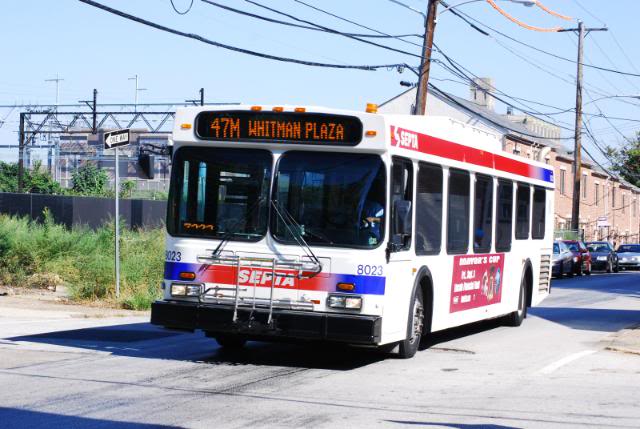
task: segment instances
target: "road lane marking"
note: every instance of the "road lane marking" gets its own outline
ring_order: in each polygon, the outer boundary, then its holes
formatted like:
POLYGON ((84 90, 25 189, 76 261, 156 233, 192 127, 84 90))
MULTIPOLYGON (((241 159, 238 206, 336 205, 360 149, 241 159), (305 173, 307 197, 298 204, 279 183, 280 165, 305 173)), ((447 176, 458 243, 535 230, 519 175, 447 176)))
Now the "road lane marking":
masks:
POLYGON ((547 375, 552 373, 563 366, 576 360, 589 355, 596 353, 596 350, 585 350, 567 356, 561 359, 546 366, 537 372, 538 374, 547 375))

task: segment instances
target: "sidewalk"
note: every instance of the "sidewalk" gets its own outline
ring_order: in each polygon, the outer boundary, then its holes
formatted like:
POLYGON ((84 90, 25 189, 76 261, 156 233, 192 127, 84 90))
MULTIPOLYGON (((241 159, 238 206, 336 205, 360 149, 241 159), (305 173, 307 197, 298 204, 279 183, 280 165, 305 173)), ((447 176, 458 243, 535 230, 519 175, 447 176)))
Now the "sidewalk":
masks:
POLYGON ((637 355, 640 356, 640 324, 619 331, 615 333, 609 338, 610 342, 604 349, 607 350, 637 355))

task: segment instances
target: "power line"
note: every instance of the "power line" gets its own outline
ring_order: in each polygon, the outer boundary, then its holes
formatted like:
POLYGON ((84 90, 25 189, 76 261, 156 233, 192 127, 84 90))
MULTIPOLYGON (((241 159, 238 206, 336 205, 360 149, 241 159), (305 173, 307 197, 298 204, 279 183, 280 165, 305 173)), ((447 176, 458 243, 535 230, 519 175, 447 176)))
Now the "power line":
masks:
MULTIPOLYGON (((447 55, 436 45, 434 45, 438 50, 438 51, 457 72, 456 74, 460 77, 466 78, 469 82, 473 83, 473 80, 465 73, 469 73, 477 79, 480 78, 459 63, 447 55)), ((515 108, 534 117, 537 115, 547 116, 552 122, 558 122, 558 121, 543 113, 535 110, 520 101, 519 102, 525 109, 514 105, 493 94, 488 92, 489 95, 499 101, 507 105, 515 108)), ((510 95, 498 89, 494 86, 490 84, 490 88, 508 98, 513 99, 510 95)), ((561 128, 571 131, 572 129, 567 127, 563 127, 559 125, 555 125, 561 128)))
MULTIPOLYGON (((494 28, 463 12, 457 11, 456 16, 463 16, 469 20, 473 21, 482 26, 512 41, 536 51, 563 61, 575 64, 577 63, 577 61, 558 55, 521 41, 494 28)), ((638 77, 640 77, 640 73, 632 73, 624 71, 612 69, 592 64, 584 63, 581 64, 586 67, 623 75, 638 77)), ((442 5, 447 5, 447 3, 441 0, 442 5)), ((469 23, 466 19, 465 22, 469 23)))
POLYGON ((403 42, 409 44, 422 48, 422 45, 417 43, 408 41, 403 39, 403 37, 422 37, 418 34, 391 35, 343 17, 300 0, 292 0, 295 2, 302 5, 324 14, 356 26, 362 28, 375 32, 378 35, 373 35, 370 37, 379 37, 392 38, 403 42))
POLYGON ((190 11, 193 6, 194 0, 191 0, 190 4, 186 10, 182 12, 177 9, 174 3, 174 0, 170 0, 172 7, 174 10, 174 11, 180 15, 185 15, 190 11))
MULTIPOLYGON (((245 11, 225 5, 216 2, 211 0, 200 0, 203 2, 216 7, 238 14, 272 23, 298 28, 322 32, 328 32, 328 31, 312 26, 297 24, 272 18, 257 14, 245 11)), ((410 34, 398 35, 376 34, 343 33, 354 37, 369 38, 397 38, 413 36, 419 36, 417 35, 410 34)))
MULTIPOLYGON (((304 23, 323 30, 329 33, 338 35, 367 44, 391 51, 418 58, 421 58, 421 55, 395 48, 347 34, 331 28, 320 25, 310 21, 299 18, 287 13, 251 0, 243 0, 246 2, 269 11, 288 18, 298 22, 304 23)), ((207 2, 210 0, 201 0, 207 2)))
POLYGON ((192 33, 187 33, 164 26, 101 4, 92 0, 77 0, 81 2, 121 17, 159 30, 183 37, 199 41, 206 44, 236 52, 271 60, 316 67, 343 69, 354 69, 371 71, 383 68, 389 69, 391 68, 404 67, 404 64, 366 65, 348 65, 314 62, 267 54, 217 42, 192 33))

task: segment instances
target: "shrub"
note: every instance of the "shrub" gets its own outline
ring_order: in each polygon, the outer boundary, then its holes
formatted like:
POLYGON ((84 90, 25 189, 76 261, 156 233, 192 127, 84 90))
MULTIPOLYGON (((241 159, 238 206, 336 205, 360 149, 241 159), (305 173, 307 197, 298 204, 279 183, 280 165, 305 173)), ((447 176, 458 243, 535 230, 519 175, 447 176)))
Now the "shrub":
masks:
POLYGON ((145 309, 159 296, 159 287, 163 274, 164 233, 162 229, 130 231, 125 229, 121 230, 121 296, 119 300, 115 300, 114 243, 114 227, 112 223, 96 230, 81 228, 70 230, 53 222, 50 216, 44 213, 44 222, 40 224, 19 218, 0 216, 0 282, 17 286, 51 288, 65 284, 73 300, 105 300, 126 308, 145 309))

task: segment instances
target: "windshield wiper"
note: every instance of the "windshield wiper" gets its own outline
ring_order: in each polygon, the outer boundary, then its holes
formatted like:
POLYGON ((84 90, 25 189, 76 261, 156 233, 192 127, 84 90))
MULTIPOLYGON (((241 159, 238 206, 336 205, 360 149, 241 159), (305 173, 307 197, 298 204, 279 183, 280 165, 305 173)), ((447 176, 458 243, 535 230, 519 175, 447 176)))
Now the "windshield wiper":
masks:
POLYGON ((256 236, 261 236, 261 235, 249 233, 245 233, 238 231, 239 228, 243 221, 249 217, 261 202, 263 202, 266 198, 262 196, 256 200, 247 212, 245 218, 238 218, 225 234, 216 248, 213 252, 212 256, 218 256, 223 246, 231 237, 235 235, 256 236))
POLYGON ((323 234, 319 232, 315 229, 305 225, 302 229, 304 237, 308 235, 319 239, 329 244, 334 244, 332 240, 331 240, 323 234))
POLYGON ((276 200, 271 200, 271 203, 276 213, 292 236, 298 245, 302 248, 308 258, 309 257, 317 266, 317 270, 311 277, 313 277, 322 271, 322 264, 315 254, 313 252, 305 240, 301 232, 302 228, 288 210, 276 200), (283 215, 280 210, 285 214, 283 215))

